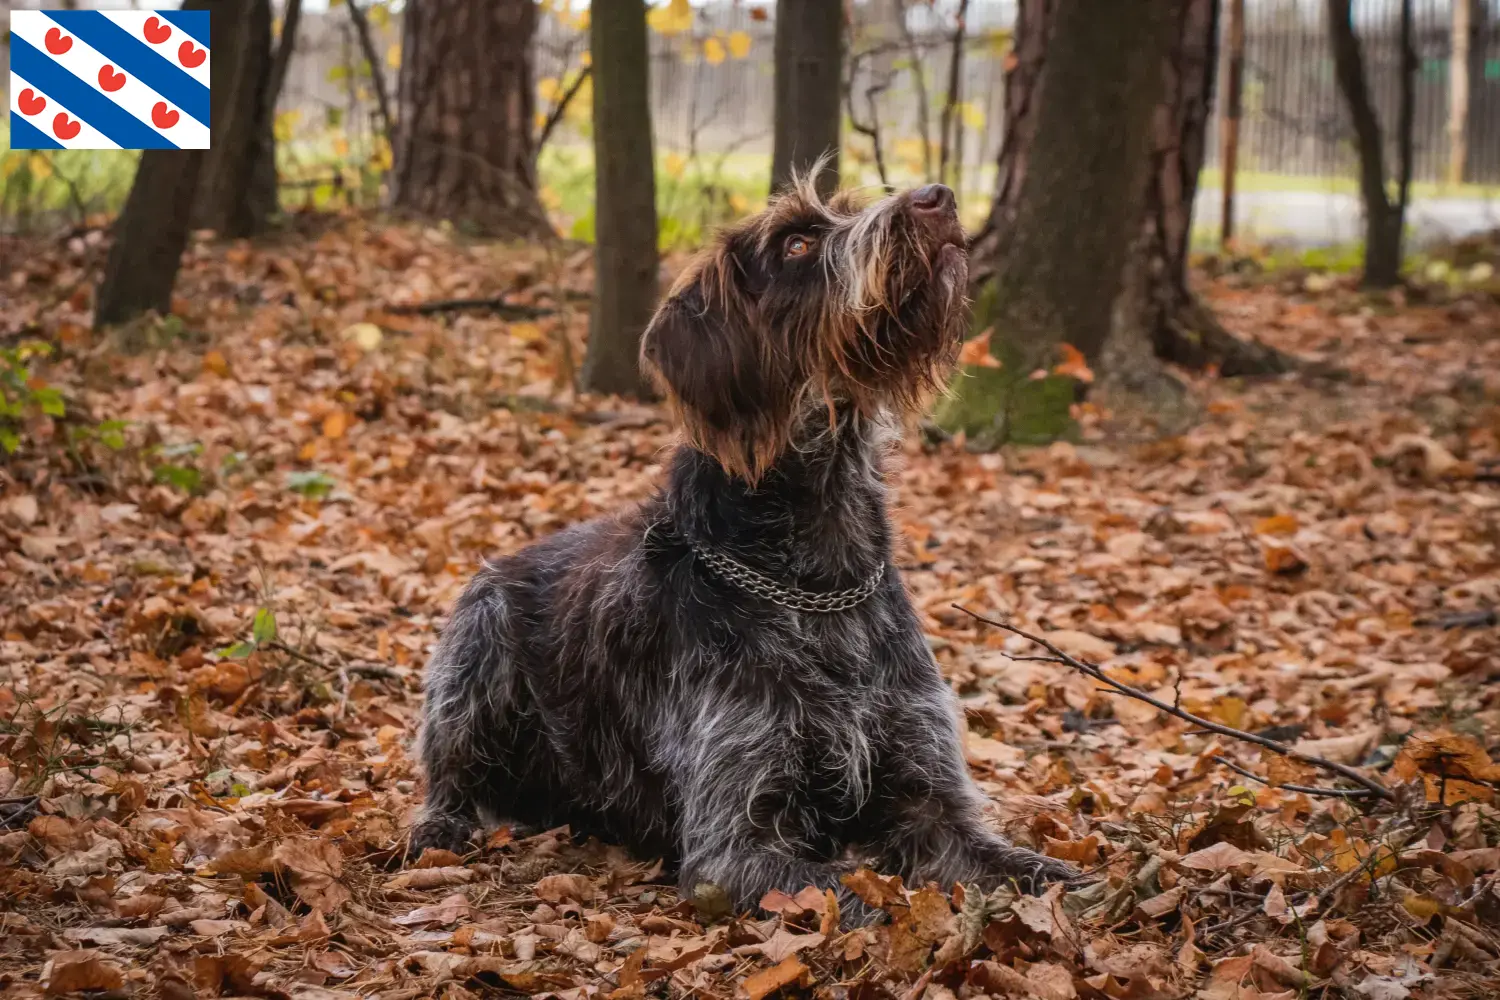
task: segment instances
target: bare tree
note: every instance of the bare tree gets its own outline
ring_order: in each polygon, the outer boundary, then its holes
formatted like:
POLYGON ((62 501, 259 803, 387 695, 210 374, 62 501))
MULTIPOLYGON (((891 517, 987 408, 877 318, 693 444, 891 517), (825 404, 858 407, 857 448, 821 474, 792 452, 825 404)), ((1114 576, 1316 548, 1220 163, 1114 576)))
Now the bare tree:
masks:
POLYGON ((806 173, 823 155, 831 156, 816 181, 819 190, 828 194, 837 187, 840 141, 844 16, 841 0, 778 0, 775 17, 774 56, 775 69, 772 171, 771 186, 774 190, 786 185, 794 173, 806 173))
POLYGON ((1412 0, 1400 0, 1400 103, 1396 128, 1397 158, 1396 194, 1392 199, 1388 186, 1382 130, 1371 98, 1362 48, 1354 28, 1350 0, 1327 0, 1328 23, 1338 83, 1351 119, 1360 165, 1360 186, 1365 216, 1365 264, 1362 282, 1367 287, 1390 287, 1399 283, 1406 212, 1413 167, 1413 142, 1417 59, 1414 48, 1412 0))
POLYGON ((1022 0, 1006 84, 1006 141, 999 156, 997 194, 987 223, 976 236, 971 252, 971 282, 976 304, 976 332, 990 331, 989 347, 998 365, 972 368, 939 410, 940 423, 981 440, 1046 440, 1067 433, 1080 384, 1070 376, 1031 378, 1063 361, 1062 343, 1079 352, 1103 388, 1175 423, 1190 410, 1180 385, 1161 365, 1162 360, 1197 366, 1216 364, 1228 375, 1285 370, 1290 360, 1263 345, 1231 336, 1189 291, 1187 269, 1193 201, 1204 152, 1217 49, 1218 0, 1147 0, 1127 7, 1108 0, 1022 0))
POLYGON ((180 259, 192 227, 205 224, 229 235, 247 235, 264 223, 263 202, 253 197, 257 162, 271 154, 262 144, 269 135, 266 85, 271 64, 269 0, 253 0, 227 8, 208 0, 188 0, 183 9, 213 10, 211 46, 217 54, 209 107, 214 130, 212 150, 147 150, 142 155, 130 193, 114 228, 114 241, 96 298, 95 323, 100 326, 126 321, 149 311, 168 313, 180 259))
POLYGON ((480 234, 516 237, 551 237, 552 231, 538 197, 532 145, 534 107, 532 49, 538 11, 534 0, 425 0, 406 6, 394 139, 393 202, 397 209, 429 218, 446 219, 480 234))
POLYGON ((653 144, 649 97, 649 67, 644 0, 594 0, 590 18, 595 166, 595 287, 588 350, 580 375, 583 388, 593 391, 646 397, 650 391, 638 367, 639 341, 656 305, 658 267, 653 144))

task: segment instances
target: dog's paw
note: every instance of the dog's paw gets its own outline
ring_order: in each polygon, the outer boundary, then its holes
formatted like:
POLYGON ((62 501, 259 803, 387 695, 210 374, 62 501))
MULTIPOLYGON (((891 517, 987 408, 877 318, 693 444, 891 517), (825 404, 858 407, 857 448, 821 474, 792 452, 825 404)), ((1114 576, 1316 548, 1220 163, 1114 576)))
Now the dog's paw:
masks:
POLYGON ((473 849, 472 836, 476 825, 471 821, 457 816, 438 815, 425 817, 412 826, 410 833, 408 854, 413 858, 419 858, 428 848, 450 851, 461 855, 473 849))
POLYGON ((1068 863, 1039 854, 1034 854, 1028 865, 1028 870, 1018 874, 1017 881, 1022 890, 1031 895, 1042 895, 1052 883, 1062 883, 1068 891, 1089 885, 1092 880, 1076 867, 1068 863))

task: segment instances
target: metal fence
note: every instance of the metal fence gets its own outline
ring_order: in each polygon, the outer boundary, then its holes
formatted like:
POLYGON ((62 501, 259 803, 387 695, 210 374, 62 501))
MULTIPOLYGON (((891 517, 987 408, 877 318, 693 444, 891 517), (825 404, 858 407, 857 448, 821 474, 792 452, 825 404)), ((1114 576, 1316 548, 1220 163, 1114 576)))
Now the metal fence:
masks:
MULTIPOLYGON (((1356 167, 1347 116, 1336 84, 1323 0, 1252 0, 1247 4, 1244 103, 1239 164, 1245 170, 1327 177, 1353 176, 1356 167)), ((1449 156, 1450 60, 1453 53, 1450 0, 1413 0, 1414 41, 1419 66, 1415 82, 1414 165, 1417 179, 1436 181, 1446 176, 1449 156)), ((1492 0, 1475 4, 1470 47, 1467 181, 1500 183, 1500 20, 1492 0)), ((1354 0, 1354 14, 1373 98, 1393 158, 1395 154, 1394 125, 1400 98, 1399 0, 1354 0)), ((1210 163, 1217 163, 1217 142, 1213 142, 1210 163)))
MULTIPOLYGON (((725 167, 761 171, 770 153, 774 0, 694 0, 689 21, 650 34, 652 106, 659 153, 710 158, 725 167)), ((1355 164, 1346 114, 1336 89, 1323 0, 1247 0, 1245 97, 1239 161, 1242 170, 1321 177, 1353 177, 1355 164)), ((877 129, 894 180, 913 180, 937 159, 939 117, 947 96, 956 1, 855 0, 851 6, 850 61, 856 70, 846 96, 856 122, 877 129)), ((986 192, 1002 136, 1003 65, 1017 0, 970 0, 951 153, 961 168, 962 186, 975 194, 986 192)), ((343 9, 306 12, 282 103, 309 129, 332 122, 353 133, 368 132, 373 111, 368 84, 348 74, 362 62, 343 9)), ((1452 0, 1414 0, 1418 62, 1414 148, 1417 179, 1439 180, 1447 173, 1452 0)), ((1467 181, 1500 184, 1500 0, 1477 0, 1471 38, 1467 181)), ((1354 12, 1375 100, 1389 140, 1399 98, 1398 0, 1354 0, 1354 12)), ((587 49, 587 34, 577 12, 566 14, 565 0, 543 2, 536 61, 539 84, 565 80, 587 49)), ((846 129, 846 163, 870 176, 871 139, 846 129)), ((392 90, 400 35, 399 13, 379 33, 392 90)), ((551 140, 562 145, 587 145, 586 115, 564 123, 551 140)), ((137 0, 83 0, 83 5, 124 6, 137 0)), ((544 88, 537 106, 545 112, 555 92, 544 88)), ((1209 164, 1216 164, 1218 143, 1211 135, 1209 164)), ((17 0, 13 6, 45 6, 44 0, 17 0)), ((0 71, 6 69, 8 50, 0 44, 0 71)))

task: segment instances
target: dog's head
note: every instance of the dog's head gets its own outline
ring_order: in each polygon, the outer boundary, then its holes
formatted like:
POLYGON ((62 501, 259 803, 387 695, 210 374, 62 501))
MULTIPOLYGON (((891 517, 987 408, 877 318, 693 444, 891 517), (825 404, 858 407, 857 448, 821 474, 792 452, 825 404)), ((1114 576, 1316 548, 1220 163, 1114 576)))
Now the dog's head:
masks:
POLYGON ((884 407, 906 411, 920 406, 947 380, 966 324, 967 254, 952 191, 941 184, 889 196, 864 207, 848 193, 823 202, 809 183, 800 183, 772 200, 766 210, 720 233, 675 283, 642 338, 642 363, 664 389, 694 445, 717 458, 727 471, 755 480, 786 447, 809 406, 826 405, 831 419, 841 403, 869 415, 884 407))

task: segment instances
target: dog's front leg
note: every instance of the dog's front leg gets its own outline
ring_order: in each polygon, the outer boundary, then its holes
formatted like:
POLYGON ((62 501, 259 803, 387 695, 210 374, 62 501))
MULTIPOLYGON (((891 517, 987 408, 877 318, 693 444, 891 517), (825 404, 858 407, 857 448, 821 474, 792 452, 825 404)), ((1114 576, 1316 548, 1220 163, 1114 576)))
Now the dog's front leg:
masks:
POLYGON ((911 886, 934 880, 946 889, 957 883, 978 884, 987 891, 1000 884, 1017 884, 1023 891, 1040 894, 1048 883, 1060 881, 1072 885, 1082 881, 1082 874, 1069 864, 1013 844, 988 828, 983 819, 984 798, 969 774, 946 690, 934 688, 928 700, 913 699, 913 711, 893 722, 892 745, 906 749, 890 758, 891 769, 881 782, 890 822, 884 850, 886 865, 904 875, 911 886))
MULTIPOLYGON (((799 775, 790 768, 773 734, 716 734, 711 726, 702 727, 690 751, 679 757, 682 802, 680 888, 684 896, 692 895, 701 883, 711 883, 723 889, 739 913, 754 912, 765 894, 776 889, 791 895, 808 886, 836 892, 845 926, 866 925, 878 916, 841 884, 840 875, 849 870, 827 862, 809 846, 816 838, 819 819, 799 797, 799 775)), ((754 719, 754 713, 726 713, 717 719, 754 719)))

